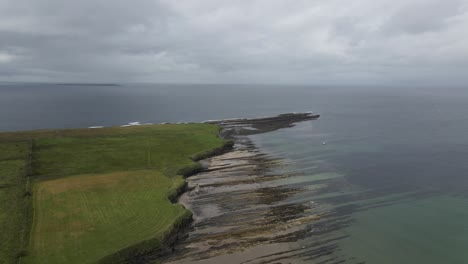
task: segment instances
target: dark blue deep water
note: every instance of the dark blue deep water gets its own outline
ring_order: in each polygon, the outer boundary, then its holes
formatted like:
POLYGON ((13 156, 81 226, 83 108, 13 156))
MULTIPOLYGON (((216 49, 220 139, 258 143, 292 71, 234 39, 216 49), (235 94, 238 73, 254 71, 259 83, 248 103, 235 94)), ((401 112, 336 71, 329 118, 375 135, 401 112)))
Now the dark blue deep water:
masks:
POLYGON ((333 241, 335 260, 350 263, 468 263, 468 146, 468 89, 439 87, 334 87, 267 85, 171 85, 131 84, 119 86, 76 86, 45 84, 0 84, 0 131, 120 125, 136 121, 147 123, 198 121, 213 119, 273 115, 288 112, 313 111, 322 115, 319 120, 300 124, 294 128, 253 136, 254 141, 266 152, 290 162, 290 170, 301 172, 304 176, 288 179, 290 184, 312 189, 320 184, 321 191, 307 192, 294 199, 311 200, 328 207, 336 224, 331 232, 302 241, 306 246, 314 241, 333 241))

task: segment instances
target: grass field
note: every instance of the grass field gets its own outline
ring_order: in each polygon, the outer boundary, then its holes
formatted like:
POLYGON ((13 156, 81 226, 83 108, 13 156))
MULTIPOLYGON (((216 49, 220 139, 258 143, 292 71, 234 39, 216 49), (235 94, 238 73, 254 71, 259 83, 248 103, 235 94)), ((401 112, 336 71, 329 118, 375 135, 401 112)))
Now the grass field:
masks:
POLYGON ((121 134, 114 131, 110 135, 86 136, 77 135, 64 137, 39 139, 35 141, 33 167, 35 176, 58 176, 89 173, 107 172, 124 170, 145 169, 149 168, 163 171, 167 175, 174 175, 179 167, 194 164, 189 158, 192 154, 216 147, 223 142, 216 135, 218 128, 214 126, 199 124, 186 124, 184 125, 175 125, 143 126, 139 129, 131 128, 135 133, 126 134, 126 128, 120 128, 121 134))
POLYGON ((162 239, 165 232, 173 225, 174 221, 191 214, 180 205, 168 203, 167 195, 181 186, 184 182, 182 177, 167 177, 155 170, 119 172, 95 175, 81 175, 60 179, 45 181, 36 184, 34 188, 35 225, 33 229, 30 253, 23 263, 45 264, 78 263, 91 263, 113 253, 118 250, 148 239, 162 239))
POLYGON ((26 222, 25 215, 25 188, 28 157, 29 157, 29 146, 28 142, 5 142, 0 144, 0 264, 14 263, 22 250, 22 241, 26 222))
POLYGON ((0 234, 1 238, 0 263, 17 263, 17 256, 24 254, 22 244, 28 221, 28 199, 27 174, 31 180, 34 214, 30 236, 23 244, 29 243, 26 256, 21 258, 21 263, 93 263, 117 252, 125 252, 124 257, 142 253, 150 247, 157 248, 161 241, 175 225, 191 214, 181 206, 172 204, 169 200, 184 183, 183 178, 177 174, 181 168, 196 165, 190 158, 194 154, 206 152, 223 145, 224 141, 217 137, 218 126, 205 124, 183 124, 179 125, 155 125, 120 128, 52 130, 0 133, 0 187, 0 234), (141 252, 135 245, 145 244, 141 252))

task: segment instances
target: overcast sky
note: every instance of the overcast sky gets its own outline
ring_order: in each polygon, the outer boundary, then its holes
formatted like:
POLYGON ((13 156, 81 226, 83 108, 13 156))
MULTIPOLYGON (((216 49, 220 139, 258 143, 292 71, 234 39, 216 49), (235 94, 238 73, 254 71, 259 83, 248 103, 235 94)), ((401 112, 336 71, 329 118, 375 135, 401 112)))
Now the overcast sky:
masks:
POLYGON ((0 0, 0 81, 142 82, 253 83, 349 83, 353 84, 370 83, 396 84, 401 83, 439 83, 462 84, 468 83, 468 0, 197 0, 79 0, 75 1, 55 0, 0 0))

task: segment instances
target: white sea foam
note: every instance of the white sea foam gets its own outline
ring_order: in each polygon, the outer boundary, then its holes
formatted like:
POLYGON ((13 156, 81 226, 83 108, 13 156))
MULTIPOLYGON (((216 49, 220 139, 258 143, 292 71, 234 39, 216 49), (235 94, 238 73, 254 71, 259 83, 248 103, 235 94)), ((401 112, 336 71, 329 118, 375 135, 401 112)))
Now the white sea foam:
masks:
POLYGON ((141 125, 141 123, 139 122, 129 122, 128 124, 120 126, 122 127, 137 126, 141 125))
POLYGON ((252 131, 257 130, 259 129, 251 127, 244 126, 246 127, 242 127, 246 130, 254 130, 252 131))

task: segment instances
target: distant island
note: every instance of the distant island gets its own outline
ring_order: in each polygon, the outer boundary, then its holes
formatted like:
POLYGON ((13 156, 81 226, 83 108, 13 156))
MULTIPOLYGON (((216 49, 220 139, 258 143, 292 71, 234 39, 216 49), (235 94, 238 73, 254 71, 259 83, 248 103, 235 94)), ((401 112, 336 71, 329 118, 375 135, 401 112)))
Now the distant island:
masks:
POLYGON ((121 86, 120 84, 110 83, 57 83, 54 85, 58 85, 75 86, 121 86))

